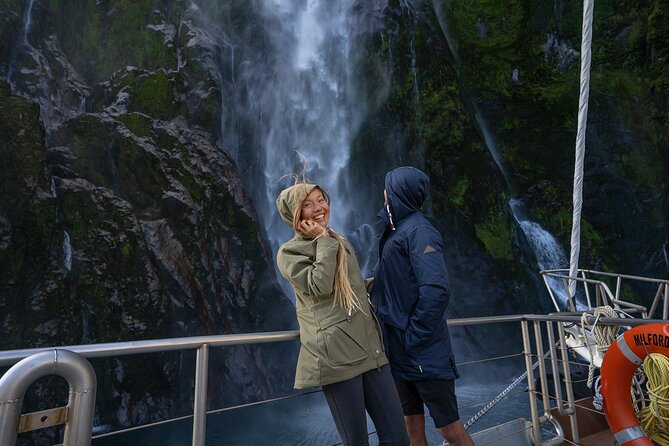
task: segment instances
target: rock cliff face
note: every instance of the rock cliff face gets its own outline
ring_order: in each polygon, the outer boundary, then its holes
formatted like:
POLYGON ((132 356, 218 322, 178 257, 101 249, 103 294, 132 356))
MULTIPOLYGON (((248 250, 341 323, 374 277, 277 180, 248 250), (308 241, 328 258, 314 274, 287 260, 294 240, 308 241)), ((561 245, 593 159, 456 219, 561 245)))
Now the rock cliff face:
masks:
MULTIPOLYGON (((552 262, 551 268, 567 267, 572 216, 572 184, 578 102, 582 5, 566 2, 504 2, 437 0, 430 2, 387 2, 381 15, 382 24, 363 42, 368 54, 358 72, 363 91, 388 90, 388 94, 369 115, 355 139, 351 169, 361 176, 381 177, 385 170, 403 162, 423 166, 431 176, 433 195, 427 209, 442 230, 449 245, 447 259, 453 277, 455 308, 467 313, 549 310, 548 299, 536 272, 552 262), (549 263, 540 257, 548 248, 558 254, 549 263)), ((669 44, 669 11, 661 1, 644 4, 624 0, 598 3, 595 10, 592 69, 582 217, 580 267, 662 278, 669 274, 669 152, 666 144, 669 127, 665 105, 669 94, 665 65, 669 44)), ((654 294, 631 286, 624 291, 628 300, 648 303, 654 294)), ((370 186, 370 201, 381 195, 382 185, 377 181, 370 186)))
MULTIPOLYGON (((176 71, 176 28, 153 16, 161 13, 138 5, 73 3, 70 16, 48 2, 5 3, 0 35, 8 36, 0 50, 2 72, 10 81, 0 80, 0 322, 3 332, 0 349, 5 349, 295 329, 294 307, 277 285, 272 260, 253 207, 235 165, 217 142, 215 122, 221 97, 206 85, 214 74, 192 61, 187 69, 176 71), (160 58, 142 46, 137 55, 123 50, 146 32, 160 58), (128 29, 107 29, 121 26, 122 16, 140 33, 133 36, 128 29), (102 41, 107 41, 107 52, 98 53, 102 41), (185 98, 185 91, 202 93, 185 98)), ((193 352, 94 361, 100 387, 95 424, 103 426, 127 426, 191 412, 195 354, 193 352)), ((296 345, 281 344, 270 347, 241 347, 212 350, 210 369, 210 407, 221 407, 283 394, 291 391, 296 345)), ((60 391, 38 382, 38 391, 27 397, 31 408, 53 407, 60 391)))
MULTIPOLYGON (((142 114, 84 114, 55 129, 46 148, 36 103, 9 94, 9 86, 3 82, 0 106, 3 141, 0 147, 2 154, 2 240, 0 280, 3 336, 2 349, 108 342, 199 335, 294 329, 294 309, 275 284, 269 253, 258 231, 254 210, 246 196, 233 164, 201 129, 190 128, 183 120, 159 121, 142 114)), ((106 410, 99 410, 98 425, 131 424, 189 410, 195 358, 191 352, 163 357, 118 359, 97 363, 98 378, 106 387, 100 396, 106 410)), ((273 349, 253 348, 218 349, 212 356, 212 406, 235 403, 289 391, 292 375, 291 346, 280 346, 273 349)))

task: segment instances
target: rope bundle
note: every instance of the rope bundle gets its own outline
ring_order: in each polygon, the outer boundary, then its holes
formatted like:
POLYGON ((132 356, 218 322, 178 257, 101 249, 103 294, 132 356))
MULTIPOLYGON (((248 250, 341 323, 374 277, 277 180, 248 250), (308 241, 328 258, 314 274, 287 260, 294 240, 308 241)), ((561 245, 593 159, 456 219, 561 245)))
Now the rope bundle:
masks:
MULTIPOLYGON (((611 306, 607 305, 595 308, 594 313, 595 321, 592 327, 591 332, 595 341, 596 348, 600 351, 605 352, 614 340, 615 340, 619 330, 618 326, 603 324, 598 322, 600 317, 607 317, 614 318, 619 316, 611 306)), ((595 391, 592 404, 595 409, 599 410, 603 410, 603 399, 601 393, 600 375, 595 381, 594 376, 595 369, 594 360, 591 348, 587 345, 590 358, 590 362, 588 372, 587 384, 588 388, 593 388, 593 383, 595 391)), ((587 341, 587 337, 585 328, 589 314, 583 313, 581 320, 581 327, 583 338, 587 341)))
MULTIPOLYGON (((599 317, 615 318, 619 316, 611 306, 607 305, 595 308, 593 315, 596 319, 591 330, 597 349, 601 351, 605 352, 618 335, 619 327, 614 325, 610 325, 598 323, 599 317)), ((594 372, 595 368, 593 361, 592 351, 588 348, 590 355, 590 363, 587 384, 588 388, 592 388, 594 379, 594 372)), ((585 326, 587 322, 588 314, 584 313, 581 318, 581 327, 583 331, 583 337, 587 340, 585 332, 585 326)))
MULTIPOLYGON (((602 351, 606 351, 611 344, 616 338, 619 331, 619 327, 614 325, 609 325, 596 322, 593 328, 593 335, 598 348, 602 351)), ((594 311, 593 315, 597 319, 601 317, 614 318, 619 316, 611 306, 606 305, 606 306, 597 307, 594 311)))
POLYGON ((643 368, 647 378, 647 399, 642 401, 644 407, 636 414, 644 431, 652 440, 662 446, 669 446, 669 358, 659 353, 651 353, 644 359, 643 368))

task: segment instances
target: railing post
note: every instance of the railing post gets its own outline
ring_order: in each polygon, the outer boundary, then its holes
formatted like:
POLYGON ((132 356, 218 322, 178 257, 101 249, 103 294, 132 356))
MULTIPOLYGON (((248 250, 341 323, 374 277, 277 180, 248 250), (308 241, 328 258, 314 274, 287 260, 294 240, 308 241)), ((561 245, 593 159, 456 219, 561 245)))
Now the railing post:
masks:
POLYGON ((662 302, 662 319, 667 319, 667 315, 669 311, 669 287, 665 282, 664 287, 664 302, 662 302))
MULTIPOLYGON (((558 328, 560 347, 562 358, 562 370, 565 382, 565 390, 568 408, 566 411, 570 418, 570 424, 572 432, 572 439, 576 444, 580 443, 580 438, 578 430, 578 425, 576 417, 574 396, 571 378, 571 373, 569 365, 568 350, 566 343, 566 338, 563 323, 558 323, 558 328)), ((590 349, 586 339, 585 341, 586 347, 590 349)))
POLYGON ((205 446, 206 426, 207 404, 208 371, 209 344, 203 344, 197 349, 195 379, 193 428, 192 443, 193 446, 205 446))
POLYGON ((589 307, 592 307, 589 286, 589 282, 587 281, 587 277, 585 269, 581 271, 581 276, 584 280, 583 281, 584 292, 585 292, 587 302, 589 307))
POLYGON ((539 418, 536 397, 536 392, 531 354, 531 347, 529 333, 528 322, 522 319, 521 324, 525 362, 527 374, 528 386, 528 393, 530 405, 532 421, 532 434, 534 445, 541 445, 541 435, 539 418))
POLYGON ((539 377, 541 385, 541 390, 544 414, 547 422, 550 412, 550 405, 548 389, 546 369, 544 359, 543 343, 541 330, 540 321, 533 321, 534 326, 535 340, 537 351, 537 359, 539 370, 539 377))
POLYGON ((63 444, 69 446, 90 446, 91 440, 96 390, 96 378, 94 370, 88 361, 78 354, 67 350, 54 349, 29 356, 20 361, 8 370, 0 379, 0 445, 15 445, 21 416, 21 408, 25 394, 29 386, 38 379, 48 375, 57 375, 63 377, 69 383, 69 394, 63 444))

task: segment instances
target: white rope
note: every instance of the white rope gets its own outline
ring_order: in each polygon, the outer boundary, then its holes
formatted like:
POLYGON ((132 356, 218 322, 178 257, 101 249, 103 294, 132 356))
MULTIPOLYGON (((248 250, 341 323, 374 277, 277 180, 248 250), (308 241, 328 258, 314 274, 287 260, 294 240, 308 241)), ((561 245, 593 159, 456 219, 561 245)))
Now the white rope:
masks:
MULTIPOLYGON (((571 251, 569 276, 576 278, 578 270, 578 261, 580 250, 580 224, 582 205, 583 177, 583 170, 585 147, 585 138, 588 107, 590 72, 593 11, 594 0, 584 0, 583 13, 581 55, 580 89, 575 159, 574 174, 573 205, 573 218, 571 240, 571 251)), ((575 299, 576 280, 570 279, 569 284, 569 299, 575 299)))
MULTIPOLYGON (((619 316, 612 307, 607 305, 595 308, 593 314, 595 320, 590 331, 594 339, 596 348, 600 351, 605 352, 611 344, 616 338, 619 330, 618 326, 599 323, 599 318, 604 317, 615 318, 619 316)), ((593 388, 594 374, 595 368, 593 354, 587 339, 588 339, 585 328, 589 314, 584 312, 581 317, 581 329, 583 338, 590 356, 590 360, 587 383, 588 388, 593 388)))
POLYGON ((600 383, 601 379, 601 375, 596 378, 594 386, 595 386, 595 394, 593 398, 592 405, 596 410, 602 411, 603 409, 603 397, 601 393, 601 385, 600 383))
POLYGON ((600 323, 598 321, 600 317, 613 318, 617 318, 618 316, 617 312, 610 306, 606 305, 606 306, 597 307, 594 311, 595 322, 592 328, 592 333, 598 348, 602 351, 606 351, 611 344, 617 337, 619 330, 619 326, 600 323))

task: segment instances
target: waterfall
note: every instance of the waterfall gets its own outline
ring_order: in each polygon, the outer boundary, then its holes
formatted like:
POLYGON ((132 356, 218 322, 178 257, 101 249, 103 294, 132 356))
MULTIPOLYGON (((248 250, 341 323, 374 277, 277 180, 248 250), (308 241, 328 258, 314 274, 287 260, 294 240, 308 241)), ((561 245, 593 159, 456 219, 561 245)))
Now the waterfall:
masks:
POLYGON ((71 244, 70 237, 67 231, 64 231, 63 236, 63 242, 61 256, 61 261, 65 268, 70 272, 72 268, 72 248, 71 244))
POLYGON ((35 0, 29 0, 26 8, 24 11, 22 33, 20 42, 13 50, 7 70, 6 76, 11 85, 12 83, 12 78, 15 70, 14 63, 18 53, 22 52, 25 48, 29 48, 30 46, 28 39, 29 33, 32 23, 32 11, 35 0))
POLYGON ((416 55, 415 45, 414 40, 414 36, 412 35, 410 42, 411 63, 411 67, 413 87, 413 94, 414 102, 418 103, 420 98, 418 80, 418 73, 416 55))
MULTIPOLYGON (((539 224, 525 218, 525 213, 524 206, 520 200, 512 198, 509 203, 513 215, 517 223, 523 232, 535 255, 540 270, 546 270, 566 268, 568 263, 566 255, 555 238, 539 224)), ((560 305, 558 310, 567 308, 568 295, 567 291, 563 282, 553 277, 548 277, 547 281, 560 305)))
MULTIPOLYGON (((352 136, 360 122, 350 83, 351 75, 349 37, 351 33, 346 15, 353 1, 332 2, 325 0, 308 0, 306 8, 282 5, 277 2, 264 2, 263 14, 271 18, 277 18, 284 26, 276 38, 288 43, 278 48, 283 54, 278 58, 287 63, 275 66, 276 76, 273 84, 265 85, 263 108, 265 118, 262 144, 264 157, 261 161, 267 182, 265 202, 269 205, 262 214, 266 227, 275 228, 278 221, 274 201, 279 190, 287 185, 276 183, 280 177, 289 172, 295 172, 297 167, 294 150, 298 150, 305 156, 310 179, 324 185, 329 190, 332 200, 331 226, 342 232, 351 203, 345 200, 345 188, 341 186, 340 177, 346 174, 352 136)), ((288 238, 286 231, 269 231, 269 238, 276 247, 288 238)))
POLYGON ((24 46, 28 46, 29 44, 28 40, 28 36, 32 22, 32 11, 35 0, 29 0, 29 2, 24 15, 23 20, 23 33, 22 42, 24 46))
POLYGON ((221 132, 225 148, 236 161, 243 180, 252 197, 273 252, 293 235, 293 230, 282 222, 275 207, 275 199, 281 189, 291 184, 291 179, 280 179, 288 173, 301 173, 305 161, 307 178, 324 186, 331 196, 331 227, 346 234, 363 223, 355 221, 353 190, 347 171, 352 140, 366 112, 366 105, 355 89, 352 67, 356 64, 351 42, 357 31, 352 0, 304 0, 300 2, 284 2, 276 0, 257 0, 248 5, 260 19, 257 40, 251 43, 238 41, 239 36, 227 36, 212 20, 206 21, 207 8, 216 8, 210 3, 200 5, 200 19, 218 44, 220 69, 228 78, 222 85, 221 132))
MULTIPOLYGON (((479 110, 478 105, 472 100, 469 101, 473 110, 473 114, 478 128, 484 140, 485 144, 504 178, 507 185, 512 194, 514 190, 513 184, 506 168, 503 162, 502 156, 492 135, 489 129, 489 127, 483 116, 479 110)), ((464 94, 464 89, 463 91, 463 99, 468 100, 469 96, 464 94)))

